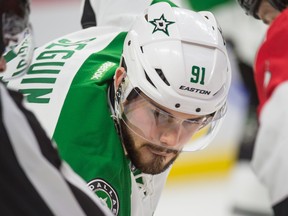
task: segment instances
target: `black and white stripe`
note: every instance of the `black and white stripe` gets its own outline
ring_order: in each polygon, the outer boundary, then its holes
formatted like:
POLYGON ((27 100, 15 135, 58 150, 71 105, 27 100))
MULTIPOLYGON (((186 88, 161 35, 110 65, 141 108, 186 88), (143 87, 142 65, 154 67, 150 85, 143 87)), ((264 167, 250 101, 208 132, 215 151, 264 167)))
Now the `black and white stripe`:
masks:
POLYGON ((84 0, 83 10, 81 18, 81 25, 83 29, 84 29, 98 25, 97 24, 96 16, 95 12, 92 7, 90 0, 84 0))
POLYGON ((0 135, 0 215, 10 216, 15 215, 44 216, 57 215, 61 216, 108 215, 112 215, 106 208, 102 206, 96 196, 87 187, 83 180, 73 172, 69 166, 60 159, 56 150, 33 114, 22 106, 22 100, 23 98, 21 94, 13 91, 7 90, 4 85, 0 82, 0 112, 1 116, 0 135))

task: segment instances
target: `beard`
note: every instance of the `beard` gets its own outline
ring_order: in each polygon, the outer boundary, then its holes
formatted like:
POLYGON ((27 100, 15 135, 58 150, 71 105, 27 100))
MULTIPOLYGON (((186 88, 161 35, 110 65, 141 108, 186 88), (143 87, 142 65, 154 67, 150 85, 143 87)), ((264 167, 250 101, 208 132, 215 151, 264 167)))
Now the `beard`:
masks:
POLYGON ((159 174, 163 172, 169 168, 172 163, 176 160, 179 155, 180 152, 175 150, 168 149, 148 142, 147 141, 137 148, 136 147, 134 140, 131 134, 131 131, 123 121, 122 119, 120 122, 123 142, 123 144, 127 152, 129 158, 134 166, 142 172, 148 174, 153 174, 151 175, 159 174), (165 161, 166 157, 165 156, 157 155, 153 155, 153 159, 152 157, 149 161, 143 161, 143 156, 141 150, 142 148, 146 148, 159 152, 172 153, 176 155, 167 162, 165 161))

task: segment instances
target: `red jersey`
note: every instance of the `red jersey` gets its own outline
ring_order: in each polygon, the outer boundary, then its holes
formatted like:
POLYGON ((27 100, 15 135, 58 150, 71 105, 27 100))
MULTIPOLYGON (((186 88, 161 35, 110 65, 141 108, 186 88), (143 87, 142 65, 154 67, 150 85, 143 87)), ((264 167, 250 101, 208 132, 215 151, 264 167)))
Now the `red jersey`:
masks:
POLYGON ((274 21, 270 26, 267 32, 266 37, 259 50, 257 56, 255 66, 255 80, 257 88, 259 100, 258 114, 260 114, 264 104, 267 102, 277 86, 282 83, 288 80, 288 9, 285 9, 274 21))

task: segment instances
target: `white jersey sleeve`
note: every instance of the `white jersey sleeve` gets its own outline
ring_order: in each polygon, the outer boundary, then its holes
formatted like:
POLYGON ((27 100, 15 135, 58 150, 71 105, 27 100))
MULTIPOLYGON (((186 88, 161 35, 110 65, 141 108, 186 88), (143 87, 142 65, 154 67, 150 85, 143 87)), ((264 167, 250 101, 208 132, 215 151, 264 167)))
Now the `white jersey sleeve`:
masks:
POLYGON ((288 83, 287 81, 277 87, 269 100, 264 106, 259 119, 260 124, 253 156, 252 163, 253 168, 257 176, 263 184, 267 187, 270 194, 271 200, 273 206, 287 198, 288 196, 288 155, 288 105, 287 95, 288 89, 288 83))
POLYGON ((139 176, 134 176, 132 172, 131 175, 131 182, 132 188, 131 203, 131 215, 134 216, 144 216, 153 215, 155 211, 166 182, 169 173, 171 169, 171 165, 170 168, 163 172, 163 173, 156 175, 143 174, 143 173, 139 174, 139 176), (143 184, 136 183, 136 179, 141 177, 143 180, 143 184))

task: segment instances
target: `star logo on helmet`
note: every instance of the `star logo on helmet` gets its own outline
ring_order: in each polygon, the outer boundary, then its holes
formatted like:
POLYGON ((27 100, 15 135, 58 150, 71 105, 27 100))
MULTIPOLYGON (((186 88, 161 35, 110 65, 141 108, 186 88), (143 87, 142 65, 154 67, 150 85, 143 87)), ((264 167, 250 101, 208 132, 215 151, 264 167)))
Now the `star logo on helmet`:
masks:
POLYGON ((165 33, 165 34, 169 36, 168 27, 170 25, 175 23, 176 22, 168 21, 164 16, 164 15, 163 13, 159 19, 154 19, 153 21, 149 21, 153 26, 154 24, 154 29, 152 33, 152 34, 156 32, 157 31, 161 31, 165 33))

